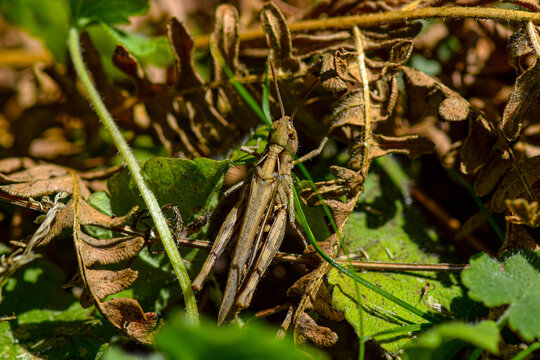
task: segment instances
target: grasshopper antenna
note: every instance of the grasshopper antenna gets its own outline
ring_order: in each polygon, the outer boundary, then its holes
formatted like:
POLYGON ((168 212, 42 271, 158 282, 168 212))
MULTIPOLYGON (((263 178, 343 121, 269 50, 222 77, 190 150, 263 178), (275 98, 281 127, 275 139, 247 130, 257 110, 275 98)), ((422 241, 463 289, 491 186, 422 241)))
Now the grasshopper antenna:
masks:
POLYGON ((300 101, 296 106, 291 115, 291 120, 293 120, 296 114, 305 103, 306 102, 308 97, 311 93, 320 80, 318 79, 316 79, 305 94, 300 101))
POLYGON ((278 98, 281 112, 281 117, 285 117, 285 111, 282 99, 280 93, 276 77, 275 72, 275 71, 272 60, 271 62, 270 60, 270 65, 272 73, 274 85, 277 97, 278 98))

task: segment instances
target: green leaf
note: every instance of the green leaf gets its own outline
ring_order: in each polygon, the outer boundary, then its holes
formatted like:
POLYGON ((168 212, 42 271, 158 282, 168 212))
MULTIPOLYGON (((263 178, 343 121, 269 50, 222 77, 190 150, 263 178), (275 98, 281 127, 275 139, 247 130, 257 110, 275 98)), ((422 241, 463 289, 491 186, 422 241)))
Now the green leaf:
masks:
MULTIPOLYGON (((110 216, 113 215, 112 210, 111 204, 111 200, 108 194, 104 191, 98 191, 91 194, 87 201, 90 205, 102 213, 110 216)), ((108 239, 113 238, 113 232, 110 230, 104 229, 97 226, 89 225, 83 227, 84 231, 88 234, 96 238, 101 239, 108 239)))
POLYGON ((96 359, 108 346, 107 342, 115 332, 110 325, 103 325, 92 315, 93 309, 83 309, 77 301, 67 292, 60 289, 65 280, 63 271, 54 264, 44 259, 40 259, 31 263, 17 272, 8 280, 3 292, 3 301, 0 307, 0 316, 17 315, 17 319, 13 320, 0 322, 0 352, 4 358, 15 359, 96 359))
MULTIPOLYGON (((121 30, 102 24, 102 26, 116 42, 125 46, 141 63, 143 67, 147 64, 151 64, 160 67, 166 67, 174 63, 174 59, 169 41, 165 36, 147 37, 139 34, 121 31, 121 30)), ((112 55, 112 50, 109 54, 112 55)))
POLYGON ((69 10, 65 0, 49 0, 45 1, 37 0, 0 0, 0 13, 4 19, 10 23, 20 26, 30 34, 41 39, 53 55, 57 61, 62 62, 65 60, 66 52, 66 42, 69 26, 69 10))
POLYGON ((322 353, 306 346, 295 346, 291 338, 286 338, 282 340, 276 339, 276 329, 268 328, 252 322, 241 329, 235 326, 216 326, 213 321, 205 320, 201 321, 200 327, 195 328, 186 324, 182 316, 178 316, 166 324, 156 336, 156 347, 169 359, 173 360, 238 359, 272 359, 288 360, 299 359, 327 359, 322 353))
POLYGON ((143 68, 149 65, 154 65, 160 67, 166 67, 172 64, 174 60, 169 42, 165 36, 149 37, 129 32, 125 32, 104 23, 100 23, 95 25, 89 26, 86 29, 90 36, 94 45, 100 54, 101 61, 107 73, 115 77, 126 77, 112 64, 112 57, 115 49, 118 44, 124 45, 137 59, 143 68))
POLYGON ((540 275, 539 271, 540 257, 538 252, 532 251, 522 251, 522 252, 503 258, 503 264, 483 253, 471 258, 471 267, 463 271, 461 276, 463 284, 469 289, 468 295, 472 299, 484 303, 487 307, 492 307, 509 304, 506 314, 511 329, 518 332, 525 340, 530 341, 540 337, 540 315, 537 310, 537 305, 540 300, 540 275))
MULTIPOLYGON (((385 157, 373 163, 365 184, 365 190, 359 199, 356 211, 352 213, 344 230, 343 239, 351 253, 359 255, 363 252, 368 253, 370 261, 424 263, 456 262, 448 254, 442 246, 438 234, 426 225, 418 211, 408 204, 405 184, 409 181, 407 176, 391 158, 385 157)), ((403 273, 363 272, 360 276, 371 283, 375 284, 393 295, 423 311, 433 314, 446 315, 450 312, 464 318, 474 318, 480 308, 464 297, 457 277, 454 273, 414 272, 403 273)), ((428 324, 417 316, 378 294, 360 287, 362 308, 363 334, 368 337, 375 336, 377 343, 387 351, 394 353, 411 341, 410 337, 399 334, 385 333, 374 336, 384 331, 417 323, 428 324)), ((352 279, 332 268, 328 276, 329 283, 334 286, 332 295, 334 307, 343 311, 348 322, 360 333, 360 316, 356 304, 356 290, 352 279)))
MULTIPOLYGON (((139 254, 130 267, 135 270, 140 274, 144 274, 144 276, 139 276, 133 284, 131 288, 133 297, 140 303, 143 309, 151 309, 158 314, 162 312, 171 304, 177 302, 181 299, 181 292, 178 291, 178 282, 167 256, 164 254, 150 254, 148 249, 144 248, 139 254)), ((202 266, 207 255, 207 252, 187 248, 181 250, 182 258, 186 261, 185 265, 191 275, 202 266), (197 266, 196 270, 192 268, 197 266)))
POLYGON ((142 353, 138 353, 135 355, 130 355, 123 351, 121 348, 113 346, 108 349, 100 360, 164 360, 164 358, 161 354, 155 353, 144 354, 142 353))
MULTIPOLYGON (((170 205, 177 206, 181 213, 184 225, 194 220, 196 216, 204 216, 206 211, 210 211, 217 205, 219 192, 221 188, 223 177, 229 166, 229 161, 219 161, 203 158, 197 158, 193 160, 161 157, 155 157, 148 160, 143 167, 144 174, 152 190, 155 194, 161 206, 170 205)), ((133 206, 138 205, 142 210, 146 207, 134 183, 129 176, 129 172, 125 169, 111 178, 108 183, 112 199, 113 213, 118 215, 127 213, 133 206)))
POLYGON ((147 12, 149 7, 148 0, 70 0, 70 4, 72 17, 72 23, 81 28, 92 22, 103 22, 111 25, 121 23, 128 23, 128 16, 141 15, 147 12))
POLYGON ((471 324, 460 322, 449 322, 437 326, 423 334, 405 349, 404 359, 424 360, 435 359, 450 359, 460 348, 456 339, 461 343, 465 342, 488 351, 494 354, 498 354, 498 344, 500 340, 500 334, 496 323, 488 320, 477 324, 471 324))

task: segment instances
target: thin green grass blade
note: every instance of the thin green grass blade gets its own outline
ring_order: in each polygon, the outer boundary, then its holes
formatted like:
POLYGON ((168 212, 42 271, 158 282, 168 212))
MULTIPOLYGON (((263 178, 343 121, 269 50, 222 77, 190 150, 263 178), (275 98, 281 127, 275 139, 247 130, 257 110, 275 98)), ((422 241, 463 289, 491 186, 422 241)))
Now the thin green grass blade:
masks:
POLYGON ((228 67, 225 62, 219 50, 215 44, 210 44, 210 50, 212 55, 217 61, 219 65, 225 72, 231 81, 233 85, 240 95, 260 120, 270 128, 271 126, 271 120, 269 120, 261 109, 257 102, 251 95, 247 89, 238 81, 232 72, 228 67))
POLYGON ((267 120, 266 125, 271 124, 272 122, 271 114, 270 110, 269 93, 269 57, 268 57, 266 62, 265 77, 263 86, 262 97, 262 110, 267 120))
POLYGON ((364 342, 372 338, 377 338, 378 336, 389 335, 398 335, 406 333, 415 332, 419 332, 423 331, 432 327, 434 325, 427 323, 417 324, 403 326, 399 326, 395 328, 382 331, 364 338, 364 342))

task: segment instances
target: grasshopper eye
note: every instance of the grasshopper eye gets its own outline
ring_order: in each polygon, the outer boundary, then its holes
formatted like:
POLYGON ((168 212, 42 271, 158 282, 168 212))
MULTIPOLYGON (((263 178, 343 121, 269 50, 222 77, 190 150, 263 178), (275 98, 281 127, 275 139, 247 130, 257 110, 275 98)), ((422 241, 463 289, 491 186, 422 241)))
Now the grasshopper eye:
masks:
POLYGON ((290 139, 296 139, 297 137, 296 131, 292 123, 289 123, 287 128, 288 130, 288 135, 290 139))

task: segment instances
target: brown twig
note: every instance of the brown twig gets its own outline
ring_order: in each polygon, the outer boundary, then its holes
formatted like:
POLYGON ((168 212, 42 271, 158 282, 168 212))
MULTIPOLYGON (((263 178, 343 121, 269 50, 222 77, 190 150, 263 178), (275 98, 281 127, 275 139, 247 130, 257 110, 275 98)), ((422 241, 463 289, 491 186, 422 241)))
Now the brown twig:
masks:
MULTIPOLYGON (((289 28, 291 32, 304 32, 326 30, 332 29, 337 30, 349 29, 354 26, 363 27, 371 27, 404 21, 435 18, 465 18, 488 19, 506 22, 523 22, 530 21, 535 24, 540 24, 540 13, 535 13, 524 11, 495 8, 473 7, 426 7, 424 8, 400 10, 396 11, 359 15, 307 20, 289 24, 289 28)), ((248 41, 264 38, 264 33, 261 27, 240 32, 239 35, 240 41, 248 41)), ((199 49, 206 49, 208 46, 210 35, 204 35, 195 39, 194 46, 199 49)))

